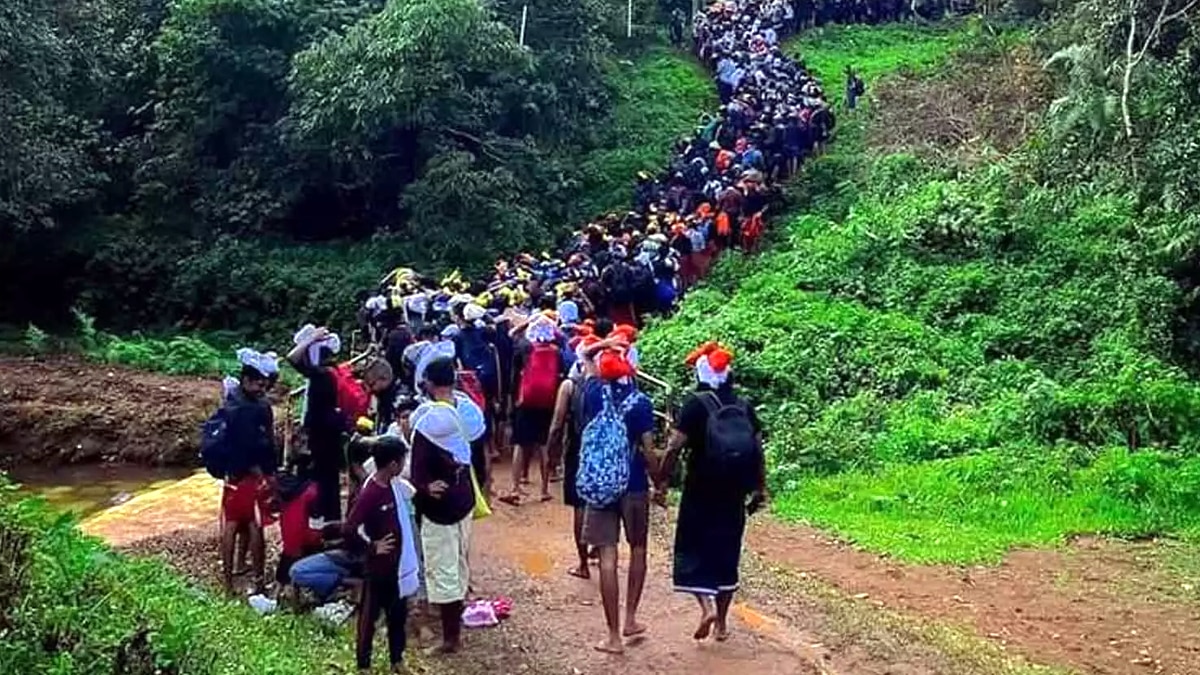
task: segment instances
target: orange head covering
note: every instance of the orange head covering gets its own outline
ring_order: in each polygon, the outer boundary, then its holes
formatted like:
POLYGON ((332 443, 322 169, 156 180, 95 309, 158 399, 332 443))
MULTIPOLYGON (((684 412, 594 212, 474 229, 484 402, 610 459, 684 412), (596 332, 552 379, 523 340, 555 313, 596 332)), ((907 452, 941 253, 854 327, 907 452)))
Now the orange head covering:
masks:
POLYGON ((627 324, 618 324, 612 329, 611 336, 616 337, 622 337, 631 344, 637 341, 638 331, 634 326, 627 324))
POLYGON ((690 353, 686 360, 687 365, 695 367, 698 380, 715 388, 720 386, 727 381, 734 354, 728 349, 723 347, 713 340, 702 345, 690 353))
POLYGON ((597 360, 597 367, 600 378, 606 381, 613 381, 633 376, 633 369, 623 355, 619 352, 615 350, 606 350, 600 354, 597 360))

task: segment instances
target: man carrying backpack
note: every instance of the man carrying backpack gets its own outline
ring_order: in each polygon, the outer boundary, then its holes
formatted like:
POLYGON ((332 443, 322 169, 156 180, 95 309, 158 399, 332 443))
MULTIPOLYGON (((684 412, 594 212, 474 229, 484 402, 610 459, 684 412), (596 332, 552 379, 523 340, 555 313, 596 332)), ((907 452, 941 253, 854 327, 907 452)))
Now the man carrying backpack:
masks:
POLYGON ((548 456, 546 450, 559 384, 565 373, 557 340, 558 335, 554 321, 544 314, 540 313, 535 315, 525 328, 525 342, 515 355, 513 371, 516 377, 514 388, 516 396, 513 420, 512 442, 514 447, 511 491, 500 500, 513 506, 519 506, 521 502, 520 482, 527 472, 532 459, 537 456, 541 473, 540 501, 550 501, 548 456))
POLYGON ((263 527, 272 490, 270 482, 277 469, 277 458, 275 450, 273 412, 264 395, 278 370, 274 357, 243 348, 237 353, 242 366, 237 387, 227 392, 224 402, 204 426, 201 447, 202 460, 209 474, 223 479, 221 506, 221 536, 220 549, 224 590, 232 594, 235 539, 239 531, 247 531, 252 561, 253 580, 256 592, 261 592, 264 584, 265 554, 263 527))
POLYGON ((646 575, 649 510, 649 467, 655 463, 653 452, 653 410, 650 400, 638 390, 633 381, 634 371, 624 356, 625 342, 620 336, 594 343, 582 351, 588 377, 579 385, 582 389, 580 454, 575 489, 584 506, 582 529, 583 543, 599 549, 600 588, 608 635, 595 649, 606 653, 619 654, 624 650, 623 639, 643 634, 647 629, 636 620, 646 575), (620 624, 620 592, 618 582, 618 540, 622 526, 631 551, 624 628, 620 624))
MULTIPOLYGON (((740 555, 747 514, 754 514, 765 501, 765 470, 760 425, 751 407, 734 394, 730 377, 732 354, 715 343, 707 343, 691 353, 686 361, 697 370, 698 387, 679 410, 659 477, 659 485, 664 485, 681 450, 688 448, 686 474, 676 526, 673 578, 675 590, 695 596, 702 614, 693 638, 703 640, 715 631, 716 641, 728 639, 727 615, 733 595, 738 588, 740 555)), ((665 493, 659 490, 658 497, 665 499, 665 493)))

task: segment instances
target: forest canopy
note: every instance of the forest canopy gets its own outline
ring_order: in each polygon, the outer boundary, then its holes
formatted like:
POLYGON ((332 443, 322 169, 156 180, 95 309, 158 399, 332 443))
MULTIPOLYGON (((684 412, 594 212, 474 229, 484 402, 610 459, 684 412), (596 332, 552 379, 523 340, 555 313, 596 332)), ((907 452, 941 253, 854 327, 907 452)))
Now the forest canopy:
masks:
POLYGON ((244 285, 224 283, 242 271, 259 277, 259 285, 296 268, 250 269, 256 259, 311 257, 313 270, 337 254, 380 271, 384 265, 413 260, 430 269, 485 266, 496 254, 548 246, 567 223, 581 217, 570 206, 581 188, 575 156, 600 142, 596 127, 610 106, 613 93, 604 68, 622 53, 624 6, 600 0, 530 2, 525 46, 519 43, 521 3, 454 0, 34 0, 0 7, 0 270, 0 322, 56 321, 78 303, 107 325, 130 327, 228 328, 236 320, 257 322, 279 302, 268 295, 237 297, 244 285), (330 243, 326 252, 296 244, 330 243))

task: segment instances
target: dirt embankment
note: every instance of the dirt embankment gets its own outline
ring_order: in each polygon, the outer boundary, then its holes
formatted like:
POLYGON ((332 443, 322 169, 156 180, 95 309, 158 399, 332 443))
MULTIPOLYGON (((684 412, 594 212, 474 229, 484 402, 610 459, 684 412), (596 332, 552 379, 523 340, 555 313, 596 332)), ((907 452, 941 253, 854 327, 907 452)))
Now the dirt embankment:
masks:
POLYGON ((21 462, 48 465, 96 462, 124 462, 154 465, 185 465, 197 463, 199 426, 218 402, 220 387, 214 380, 166 376, 69 358, 35 359, 2 357, 0 361, 0 468, 9 468, 21 462))

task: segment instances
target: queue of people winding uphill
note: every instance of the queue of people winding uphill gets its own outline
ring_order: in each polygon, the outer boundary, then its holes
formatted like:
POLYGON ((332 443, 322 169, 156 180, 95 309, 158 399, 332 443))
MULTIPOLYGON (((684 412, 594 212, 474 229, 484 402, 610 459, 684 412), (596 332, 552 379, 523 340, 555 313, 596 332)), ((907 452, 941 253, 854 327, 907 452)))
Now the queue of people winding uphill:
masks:
MULTIPOLYGON (((684 468, 674 547, 673 587, 696 598, 699 617, 694 639, 726 639, 746 518, 765 502, 762 431, 752 407, 733 392, 732 351, 712 341, 685 357, 698 383, 673 417, 666 449, 655 448, 655 410, 639 386, 637 339, 642 315, 670 313, 683 291, 700 280, 721 250, 757 248, 779 184, 830 139, 836 122, 820 82, 780 51, 780 39, 815 19, 802 3, 779 0, 731 0, 714 4, 693 19, 694 52, 714 72, 722 106, 691 138, 680 140, 664 172, 638 174, 631 211, 606 216, 576 232, 559 254, 526 254, 498 262, 491 277, 473 282, 454 272, 438 284, 405 267, 391 272, 359 308, 360 326, 372 345, 364 362, 343 362, 342 340, 327 328, 305 325, 283 360, 306 380, 300 418, 305 443, 280 466, 269 394, 280 373, 276 354, 239 349, 240 375, 227 379, 223 405, 205 425, 202 452, 208 471, 223 481, 221 555, 225 587, 232 590, 239 567, 249 571, 256 591, 266 590, 264 528, 278 522, 283 545, 274 576, 279 597, 306 596, 321 604, 346 595, 357 605, 357 661, 369 670, 376 621, 386 618, 390 663, 402 669, 410 598, 441 624, 440 654, 460 649, 463 619, 494 610, 472 602, 470 546, 473 521, 500 509, 556 501, 551 485, 561 481, 561 500, 574 511, 572 576, 589 581, 596 563, 606 632, 595 649, 621 654, 627 640, 648 631, 637 615, 646 578, 651 504, 662 505, 681 464, 684 468), (623 607, 617 573, 621 532, 629 549, 629 580, 623 607), (495 476, 491 464, 511 449, 510 474, 495 476), (528 488, 536 462, 538 484, 528 488)), ((863 94, 862 80, 848 72, 847 99, 863 94)), ((881 0, 868 0, 867 17, 886 18, 881 0)))

